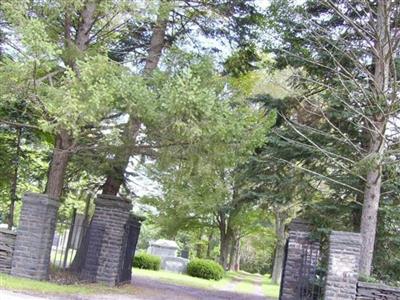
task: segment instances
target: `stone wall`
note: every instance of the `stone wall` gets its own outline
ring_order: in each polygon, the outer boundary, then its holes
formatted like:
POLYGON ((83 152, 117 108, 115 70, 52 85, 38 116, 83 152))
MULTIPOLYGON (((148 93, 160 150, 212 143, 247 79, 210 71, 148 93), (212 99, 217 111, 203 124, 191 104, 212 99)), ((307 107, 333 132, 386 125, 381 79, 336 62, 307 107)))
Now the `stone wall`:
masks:
POLYGON ((333 231, 330 236, 329 255, 329 261, 325 289, 325 300, 335 300, 339 299, 344 300, 354 300, 356 296, 356 289, 358 278, 359 263, 361 243, 361 237, 359 233, 333 231))
POLYGON ((16 234, 15 232, 10 230, 4 229, 0 229, 0 272, 3 273, 9 274, 11 272, 12 258, 13 253, 15 244, 16 234))
POLYGON ((47 280, 49 276, 49 269, 51 249, 55 230, 57 213, 59 205, 59 201, 44 194, 26 193, 23 198, 22 206, 12 262, 11 275, 29 278, 39 280, 47 280))
POLYGON ((375 284, 369 283, 359 282, 357 288, 357 295, 356 300, 400 300, 400 288, 395 288, 380 284, 375 284))
MULTIPOLYGON (((281 282, 280 300, 298 300, 299 288, 303 279, 300 275, 300 271, 302 267, 304 251, 319 251, 320 246, 318 242, 312 240, 310 231, 309 224, 303 220, 299 219, 295 219, 289 226, 289 235, 287 243, 286 258, 284 264, 285 264, 281 282)), ((317 263, 317 260, 312 263, 317 263)), ((311 268, 313 266, 307 266, 311 268)))
POLYGON ((108 195, 99 195, 95 202, 95 210, 89 230, 88 235, 87 253, 84 266, 81 275, 82 279, 94 282, 103 282, 112 286, 120 283, 121 274, 125 260, 127 236, 126 227, 129 226, 130 218, 130 211, 132 207, 131 203, 119 197, 108 195))

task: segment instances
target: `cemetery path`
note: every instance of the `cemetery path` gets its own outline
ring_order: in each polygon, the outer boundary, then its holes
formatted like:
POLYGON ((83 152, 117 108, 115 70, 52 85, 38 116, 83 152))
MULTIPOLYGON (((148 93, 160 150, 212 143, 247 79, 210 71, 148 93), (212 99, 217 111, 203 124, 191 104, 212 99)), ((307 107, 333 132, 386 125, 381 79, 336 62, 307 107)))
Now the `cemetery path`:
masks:
POLYGON ((264 278, 260 275, 252 274, 241 273, 237 273, 231 277, 232 279, 228 284, 224 286, 221 290, 233 292, 243 289, 239 286, 246 286, 247 290, 251 289, 251 294, 255 295, 260 296, 262 297, 264 294, 262 286, 264 278))
POLYGON ((177 299, 175 300, 205 300, 209 299, 222 300, 272 300, 265 297, 260 293, 261 289, 261 281, 254 285, 255 289, 254 294, 245 294, 224 290, 212 290, 202 289, 185 286, 180 286, 147 278, 136 276, 133 280, 133 285, 138 291, 138 296, 145 300, 177 299), (260 285, 260 289, 256 288, 260 285))
POLYGON ((273 300, 263 296, 262 285, 262 276, 235 276, 232 281, 232 285, 226 286, 221 290, 204 289, 178 285, 161 281, 147 277, 135 276, 132 281, 134 292, 131 294, 109 294, 87 295, 47 295, 31 293, 9 291, 0 289, 0 300, 41 300, 45 299, 50 300, 165 300, 254 300, 273 300), (248 284, 248 294, 240 293, 235 292, 241 284, 248 284))

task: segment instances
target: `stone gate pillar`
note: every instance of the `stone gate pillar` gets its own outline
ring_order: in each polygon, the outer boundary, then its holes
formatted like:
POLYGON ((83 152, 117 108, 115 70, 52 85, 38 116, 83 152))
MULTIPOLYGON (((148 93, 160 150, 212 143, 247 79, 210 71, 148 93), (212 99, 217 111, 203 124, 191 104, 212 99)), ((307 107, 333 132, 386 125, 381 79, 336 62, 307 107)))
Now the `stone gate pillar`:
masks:
POLYGON ((58 199, 52 198, 44 194, 26 193, 23 198, 22 206, 12 261, 11 275, 40 280, 47 280, 49 276, 49 269, 51 249, 56 225, 56 220, 59 203, 58 199))
POLYGON ((357 233, 333 231, 330 236, 329 255, 329 260, 325 291, 325 300, 352 300, 356 299, 358 275, 359 275, 359 264, 361 244, 361 235, 357 233))
MULTIPOLYGON (((300 272, 302 268, 304 253, 305 251, 317 253, 319 250, 320 245, 318 241, 313 241, 311 238, 311 232, 309 223, 300 219, 294 219, 289 227, 289 235, 287 243, 282 275, 280 295, 279 300, 298 300, 299 288, 301 284, 302 280, 300 272)), ((308 263, 314 264, 314 266, 308 266, 309 268, 313 267, 316 268, 318 261, 314 260, 308 263)))
POLYGON ((128 201, 117 196, 105 195, 99 195, 95 202, 95 210, 89 230, 88 235, 86 259, 84 265, 81 275, 82 279, 94 282, 103 282, 113 286, 121 282, 120 280, 126 253, 126 246, 127 240, 126 233, 126 229, 130 221, 130 212, 132 208, 132 204, 128 201))

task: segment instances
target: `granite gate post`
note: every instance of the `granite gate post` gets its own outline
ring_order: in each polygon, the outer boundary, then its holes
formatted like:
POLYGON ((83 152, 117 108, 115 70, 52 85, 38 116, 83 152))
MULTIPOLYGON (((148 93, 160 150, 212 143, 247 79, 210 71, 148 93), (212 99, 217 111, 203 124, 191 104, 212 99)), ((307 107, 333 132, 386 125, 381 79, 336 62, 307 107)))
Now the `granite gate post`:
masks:
POLYGON ((94 282, 103 282, 113 286, 121 283, 123 267, 126 254, 127 233, 126 229, 130 222, 130 212, 132 208, 132 204, 128 201, 119 197, 110 195, 99 195, 95 202, 95 210, 89 230, 88 235, 87 253, 83 269, 81 275, 82 279, 94 282))
MULTIPOLYGON (((319 251, 320 243, 311 239, 311 232, 309 223, 300 219, 294 219, 289 227, 289 235, 286 248, 286 257, 285 257, 282 275, 280 295, 279 300, 299 300, 299 286, 301 285, 302 279, 300 275, 300 271, 302 267, 304 251, 319 251)), ((314 268, 316 268, 318 261, 314 260, 309 263, 315 264, 314 268)))
POLYGON ((40 280, 47 280, 49 276, 49 269, 51 249, 56 225, 57 212, 60 202, 56 199, 44 194, 26 193, 23 198, 23 202, 21 211, 19 224, 15 243, 15 247, 12 260, 11 275, 40 280))
POLYGON ((361 244, 361 235, 357 233, 333 231, 330 236, 329 255, 329 261, 325 289, 325 300, 352 300, 356 299, 358 275, 359 275, 359 263, 361 244))

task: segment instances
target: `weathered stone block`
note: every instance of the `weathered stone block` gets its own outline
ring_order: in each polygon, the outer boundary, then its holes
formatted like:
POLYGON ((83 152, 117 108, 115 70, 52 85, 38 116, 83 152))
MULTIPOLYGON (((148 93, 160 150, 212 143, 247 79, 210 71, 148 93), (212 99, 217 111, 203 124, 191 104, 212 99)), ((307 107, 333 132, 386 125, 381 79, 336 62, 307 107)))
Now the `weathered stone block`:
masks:
POLYGON ((95 282, 103 282, 113 286, 126 280, 126 278, 130 278, 133 252, 131 248, 127 248, 127 244, 134 242, 136 247, 137 239, 133 241, 129 237, 129 231, 132 226, 131 212, 132 206, 130 202, 119 197, 108 195, 99 195, 95 202, 96 206, 94 215, 89 229, 88 238, 87 254, 84 266, 81 275, 83 279, 95 282))
MULTIPOLYGON (((287 243, 286 257, 284 269, 282 276, 280 300, 298 300, 299 287, 301 283, 300 272, 303 262, 303 257, 304 251, 314 252, 315 253, 319 252, 320 245, 318 241, 313 241, 311 238, 310 226, 308 222, 300 219, 296 219, 289 225, 289 235, 287 243)), ((308 262, 310 263, 310 268, 316 268, 318 262, 317 260, 308 262)))
POLYGON ((357 233, 333 231, 330 236, 329 257, 328 269, 325 290, 325 300, 352 300, 356 299, 356 289, 358 277, 360 251, 361 247, 361 235, 357 233))
POLYGON ((47 280, 49 276, 49 268, 51 248, 55 230, 57 213, 59 205, 59 200, 44 194, 26 193, 23 198, 22 206, 15 244, 15 249, 12 260, 11 274, 15 276, 23 277, 40 280, 47 280))
POLYGON ((12 258, 15 246, 16 232, 10 230, 4 229, 0 229, 0 272, 3 273, 9 274, 11 272, 12 258))

